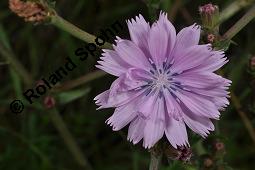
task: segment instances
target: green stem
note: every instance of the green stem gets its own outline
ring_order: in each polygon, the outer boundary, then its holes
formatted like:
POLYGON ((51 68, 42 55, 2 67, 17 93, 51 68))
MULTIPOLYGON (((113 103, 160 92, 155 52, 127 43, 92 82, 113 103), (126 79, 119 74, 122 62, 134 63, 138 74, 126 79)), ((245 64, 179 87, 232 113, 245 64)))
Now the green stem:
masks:
POLYGON ((223 36, 223 38, 227 40, 231 40, 237 33, 251 21, 255 16, 255 4, 240 20, 236 22, 236 24, 229 29, 223 36))
MULTIPOLYGON (((84 41, 88 43, 95 43, 96 36, 95 36, 84 31, 72 24, 56 14, 51 16, 51 23, 57 27, 67 32, 75 37, 84 41)), ((99 46, 97 47, 104 48, 111 48, 111 44, 107 42, 105 42, 105 44, 101 46, 99 46)))
POLYGON ((73 137, 70 132, 67 128, 62 118, 59 114, 57 110, 56 109, 52 109, 49 113, 52 121, 59 132, 62 138, 63 138, 65 143, 70 151, 74 156, 77 161, 80 165, 88 170, 90 170, 92 169, 91 166, 87 160, 84 156, 77 144, 73 138, 73 137))
POLYGON ((225 21, 229 18, 231 17, 237 12, 243 8, 251 4, 254 0, 237 0, 233 2, 228 6, 221 12, 219 22, 221 23, 225 21))

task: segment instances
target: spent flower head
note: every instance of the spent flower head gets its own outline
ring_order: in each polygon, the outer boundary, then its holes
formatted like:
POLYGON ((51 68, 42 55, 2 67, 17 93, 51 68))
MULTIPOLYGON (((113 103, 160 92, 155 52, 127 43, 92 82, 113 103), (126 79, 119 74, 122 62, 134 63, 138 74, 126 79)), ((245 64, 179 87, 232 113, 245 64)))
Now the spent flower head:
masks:
POLYGON ((49 12, 45 4, 38 2, 31 1, 13 0, 9 0, 9 8, 20 17, 21 17, 27 22, 40 23, 46 21, 49 15, 49 12))
POLYGON ((117 38, 116 43, 113 47, 113 50, 105 50, 97 67, 117 77, 109 89, 95 97, 96 103, 100 109, 107 108, 115 108, 115 113, 106 121, 116 132, 129 124, 128 135, 128 140, 136 144, 143 139, 143 146, 146 148, 151 148, 165 135, 172 146, 176 148, 189 146, 188 137, 186 127, 188 127, 205 138, 210 132, 214 130, 214 126, 211 119, 219 120, 220 114, 219 110, 225 108, 229 103, 227 90, 230 85, 231 81, 224 78, 214 72, 223 66, 228 61, 225 56, 223 51, 216 51, 212 49, 210 44, 198 45, 200 37, 200 26, 194 24, 188 27, 184 28, 177 34, 175 28, 168 19, 166 14, 161 12, 158 20, 150 26, 141 15, 127 22, 130 34, 131 40, 117 38))

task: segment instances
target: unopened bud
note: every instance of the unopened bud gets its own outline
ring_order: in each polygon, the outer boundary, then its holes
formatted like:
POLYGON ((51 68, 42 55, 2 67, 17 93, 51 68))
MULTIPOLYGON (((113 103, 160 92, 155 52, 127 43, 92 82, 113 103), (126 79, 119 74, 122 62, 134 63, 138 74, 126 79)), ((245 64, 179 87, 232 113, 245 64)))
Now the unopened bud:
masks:
POLYGON ((218 142, 215 143, 215 149, 218 151, 223 151, 225 148, 225 146, 223 142, 218 141, 218 142))
POLYGON ((250 60, 250 68, 253 70, 255 70, 255 56, 253 56, 250 60))
POLYGON ((189 162, 192 156, 192 152, 191 148, 189 148, 181 146, 176 149, 172 148, 174 147, 169 146, 165 149, 165 153, 168 158, 172 160, 179 160, 186 163, 189 162))
POLYGON ((51 96, 46 96, 44 99, 44 105, 47 109, 51 109, 51 108, 55 107, 56 103, 55 99, 51 96))
POLYGON ((204 166, 208 168, 212 166, 213 164, 213 160, 210 158, 206 158, 204 161, 204 166))
POLYGON ((42 4, 38 2, 26 1, 25 2, 20 0, 9 0, 9 8, 20 17, 21 17, 27 22, 39 23, 44 22, 47 18, 49 14, 48 10, 47 12, 47 7, 46 7, 42 4))
POLYGON ((217 25, 219 20, 219 9, 217 5, 214 5, 210 3, 203 6, 200 6, 199 8, 199 12, 201 16, 203 26, 206 28, 210 29, 210 30, 214 29, 217 25))
POLYGON ((209 43, 213 43, 215 40, 215 35, 213 34, 208 34, 207 37, 207 39, 209 43))

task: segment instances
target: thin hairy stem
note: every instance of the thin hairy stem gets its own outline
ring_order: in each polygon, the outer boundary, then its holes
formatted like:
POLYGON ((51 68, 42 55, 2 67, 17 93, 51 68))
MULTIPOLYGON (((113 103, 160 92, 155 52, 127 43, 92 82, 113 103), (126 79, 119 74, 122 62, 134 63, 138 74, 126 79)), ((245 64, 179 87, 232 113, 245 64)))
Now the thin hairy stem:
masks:
POLYGON ((242 107, 241 103, 237 97, 232 91, 231 94, 231 99, 233 104, 241 118, 250 136, 254 143, 255 145, 255 131, 254 127, 253 127, 251 122, 250 119, 249 119, 244 111, 242 111, 242 107))
POLYGON ((249 5, 255 1, 253 0, 237 0, 233 2, 229 5, 221 12, 219 22, 221 23, 225 21, 231 17, 236 13, 243 8, 248 6, 249 5))
POLYGON ((255 5, 253 5, 251 9, 238 21, 223 35, 223 38, 227 40, 230 40, 243 28, 255 17, 255 5))

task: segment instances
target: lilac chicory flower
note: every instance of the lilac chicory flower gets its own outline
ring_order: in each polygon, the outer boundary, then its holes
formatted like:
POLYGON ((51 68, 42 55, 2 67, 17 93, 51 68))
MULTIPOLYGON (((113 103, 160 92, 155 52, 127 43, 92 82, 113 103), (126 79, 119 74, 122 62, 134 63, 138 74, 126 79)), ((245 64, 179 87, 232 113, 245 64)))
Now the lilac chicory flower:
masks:
POLYGON ((110 89, 98 95, 95 99, 99 109, 106 108, 115 108, 115 112, 106 122, 113 127, 113 131, 118 131, 130 123, 128 131, 128 140, 136 144, 142 139, 144 148, 150 148, 165 135, 173 147, 184 146, 189 146, 186 126, 205 138, 210 132, 214 130, 214 126, 210 119, 219 119, 220 114, 219 110, 223 109, 229 104, 227 88, 232 81, 223 78, 213 72, 222 67, 227 61, 222 51, 213 51, 210 44, 202 45, 198 45, 200 37, 200 26, 192 25, 183 29, 176 35, 176 31, 174 27, 168 19, 166 13, 160 13, 159 20, 150 26, 141 15, 127 22, 131 38, 131 40, 117 38, 116 43, 113 50, 105 50, 97 67, 113 75, 118 77, 112 84, 110 89))

